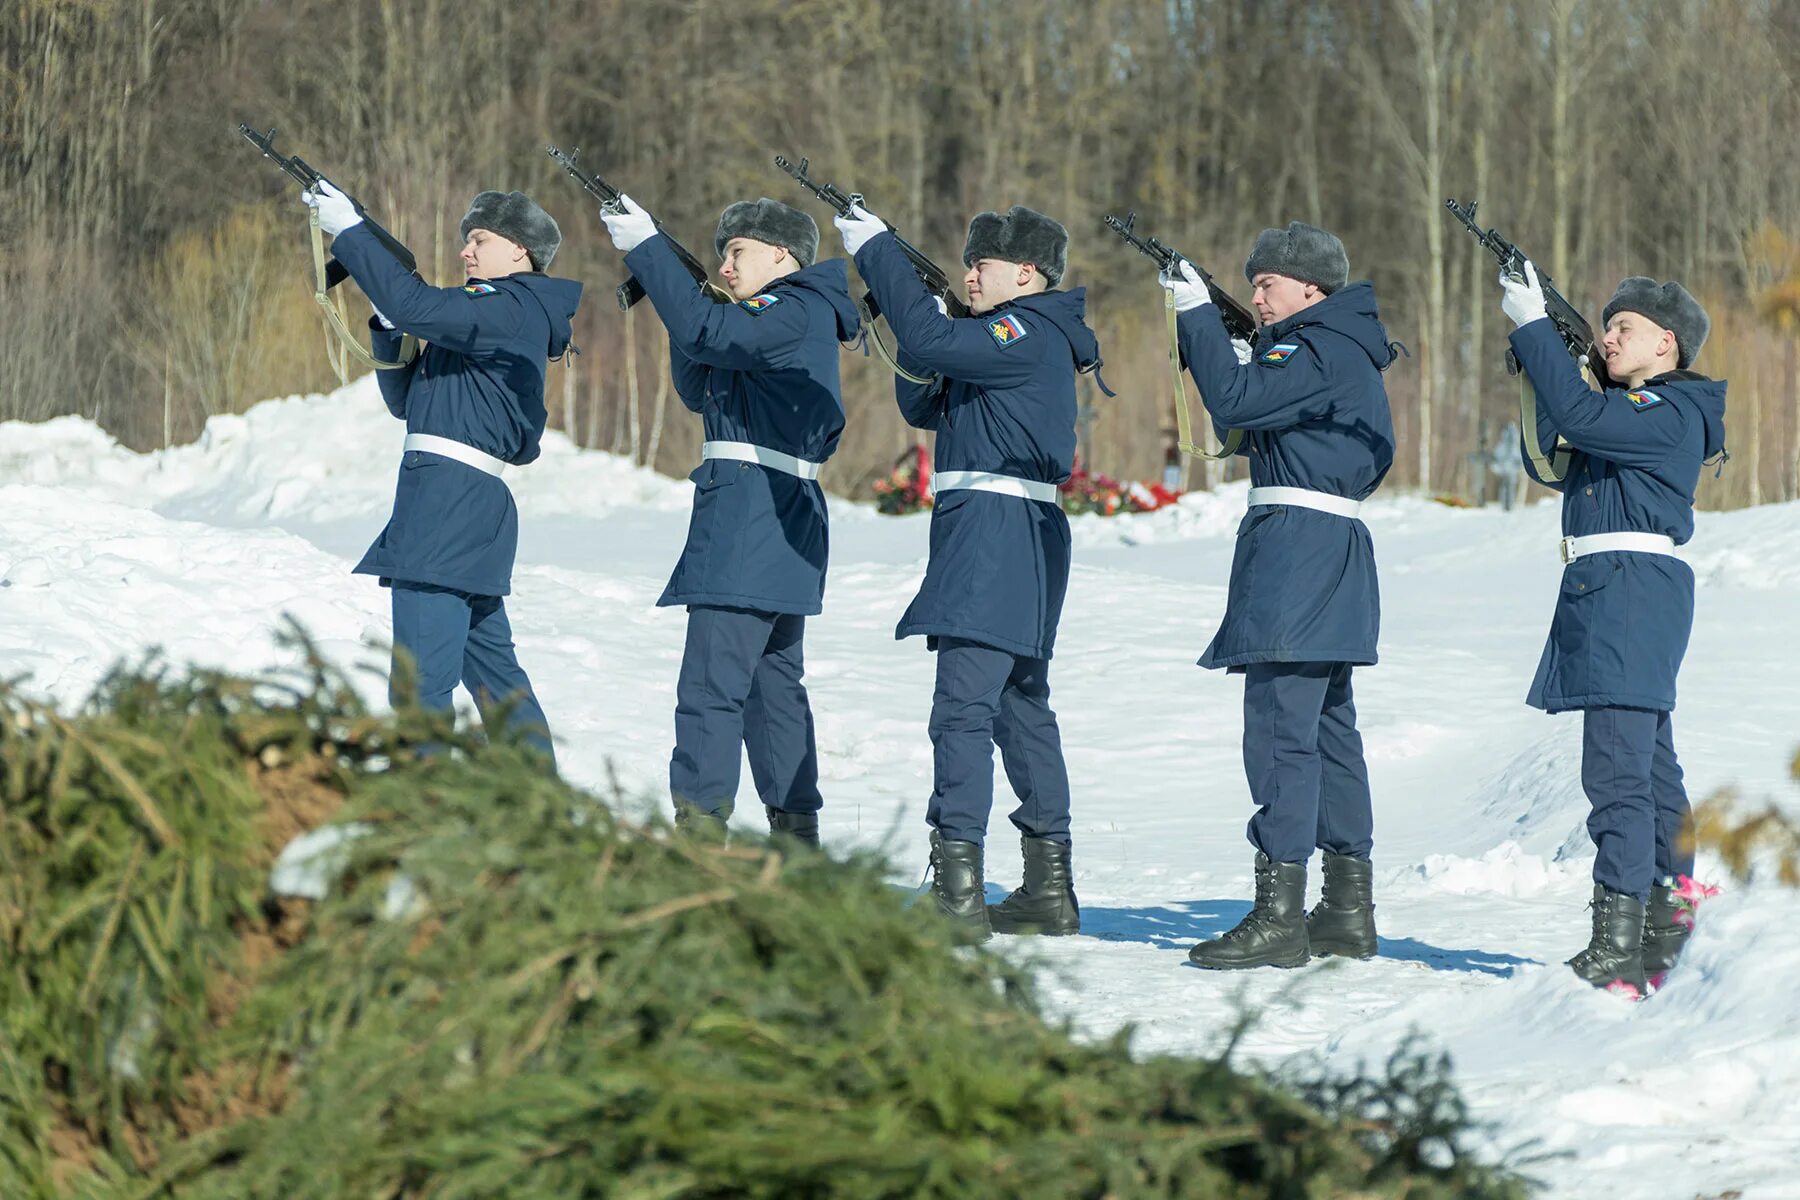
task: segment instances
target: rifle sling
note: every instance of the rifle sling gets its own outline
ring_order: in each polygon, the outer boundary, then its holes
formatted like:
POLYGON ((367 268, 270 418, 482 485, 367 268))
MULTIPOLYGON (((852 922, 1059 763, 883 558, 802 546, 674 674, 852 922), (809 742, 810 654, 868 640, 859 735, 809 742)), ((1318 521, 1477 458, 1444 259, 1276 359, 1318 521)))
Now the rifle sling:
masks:
POLYGON ((856 303, 867 343, 872 345, 875 355, 899 377, 920 386, 930 386, 938 382, 938 376, 925 378, 912 374, 900 366, 896 356, 886 343, 879 330, 870 297, 856 303))
MULTIPOLYGON (((325 316, 328 327, 357 359, 376 370, 396 370, 410 366, 419 354, 418 341, 412 334, 402 334, 399 361, 387 362, 376 358, 349 329, 341 295, 335 305, 330 295, 322 231, 317 208, 310 208, 309 222, 316 281, 315 300, 325 316)), ((340 385, 349 382, 340 372, 340 385)))
POLYGON ((1542 452, 1537 430, 1536 411, 1536 393, 1527 375, 1520 371, 1520 429, 1526 450, 1540 479, 1547 483, 1560 482, 1566 477, 1572 452, 1561 448, 1563 444, 1559 434, 1557 447, 1547 456, 1542 452))
POLYGON ((1177 314, 1173 291, 1164 289, 1178 437, 1178 449, 1189 456, 1209 460, 1225 459, 1237 453, 1243 439, 1243 430, 1231 429, 1219 450, 1213 453, 1193 441, 1192 421, 1183 381, 1178 334, 1177 314))

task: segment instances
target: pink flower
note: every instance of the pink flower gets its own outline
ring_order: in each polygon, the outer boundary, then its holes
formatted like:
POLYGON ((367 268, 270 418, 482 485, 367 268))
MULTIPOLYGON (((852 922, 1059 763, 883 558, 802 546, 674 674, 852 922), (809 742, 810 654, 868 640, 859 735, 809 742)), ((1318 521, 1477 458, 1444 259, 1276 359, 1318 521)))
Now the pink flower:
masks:
POLYGON ((1696 911, 1700 903, 1721 893, 1719 887, 1703 884, 1686 875, 1677 876, 1676 884, 1672 890, 1677 907, 1672 919, 1688 931, 1694 928, 1696 911))

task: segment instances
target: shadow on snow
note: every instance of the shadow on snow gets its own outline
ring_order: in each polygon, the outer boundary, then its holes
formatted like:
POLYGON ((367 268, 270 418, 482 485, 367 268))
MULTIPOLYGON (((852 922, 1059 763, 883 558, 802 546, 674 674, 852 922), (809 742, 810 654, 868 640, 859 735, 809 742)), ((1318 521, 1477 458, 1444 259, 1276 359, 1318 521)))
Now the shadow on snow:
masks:
MULTIPOLYGON (((1218 937, 1239 922, 1251 907, 1247 900, 1205 899, 1134 908, 1083 907, 1082 912, 1082 934, 1107 941, 1147 943, 1160 949, 1188 949, 1198 942, 1218 937)), ((1408 937, 1379 937, 1379 958, 1400 962, 1412 962, 1433 970, 1483 973, 1498 976, 1511 976, 1519 966, 1540 965, 1539 960, 1496 951, 1437 946, 1408 937)), ((989 902, 1001 899, 1004 893, 989 885, 989 902)))

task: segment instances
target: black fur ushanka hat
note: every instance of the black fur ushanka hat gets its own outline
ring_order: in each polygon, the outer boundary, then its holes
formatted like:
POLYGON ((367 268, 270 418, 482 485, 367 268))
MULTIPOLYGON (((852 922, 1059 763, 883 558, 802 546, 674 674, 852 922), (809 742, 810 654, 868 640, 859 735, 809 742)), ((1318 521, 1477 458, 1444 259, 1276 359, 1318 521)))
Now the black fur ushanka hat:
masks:
POLYGON ((806 213, 767 196, 754 201, 740 201, 728 206, 722 214, 715 235, 714 244, 717 255, 723 260, 727 243, 734 238, 741 237, 788 249, 802 268, 812 265, 817 257, 819 234, 816 222, 806 213))
POLYGON ((1015 204, 1004 214, 990 211, 977 214, 970 223, 962 261, 966 268, 982 257, 1006 262, 1034 264, 1050 288, 1057 288, 1066 270, 1069 236, 1065 227, 1043 214, 1015 204))
POLYGON ((548 269, 560 246, 562 238, 558 225, 549 214, 522 192, 483 191, 475 197, 460 225, 461 236, 466 241, 472 229, 481 228, 500 235, 524 247, 528 253, 536 270, 544 271, 548 269))
POLYGON ((1674 334, 1677 340, 1678 368, 1686 370, 1697 357, 1710 331, 1710 317, 1698 302, 1679 282, 1671 281, 1660 284, 1647 276, 1631 276, 1622 281, 1603 311, 1603 322, 1609 322, 1618 311, 1632 311, 1643 315, 1674 334))

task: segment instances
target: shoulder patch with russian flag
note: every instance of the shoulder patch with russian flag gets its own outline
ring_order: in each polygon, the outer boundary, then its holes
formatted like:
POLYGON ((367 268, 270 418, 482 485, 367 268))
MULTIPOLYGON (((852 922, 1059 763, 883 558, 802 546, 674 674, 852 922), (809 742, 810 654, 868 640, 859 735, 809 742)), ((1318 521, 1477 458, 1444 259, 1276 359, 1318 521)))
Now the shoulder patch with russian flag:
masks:
POLYGON ((462 290, 467 294, 478 297, 497 294, 498 290, 494 285, 483 282, 478 282, 465 285, 462 290))
POLYGON ((988 332, 1001 347, 1009 346, 1029 336, 1029 329, 1017 316, 1009 314, 987 323, 988 332))
POLYGON ((1626 397, 1635 410, 1641 411, 1666 402, 1664 398, 1656 393, 1645 389, 1639 389, 1628 392, 1626 397))
POLYGON ((781 297, 773 293, 763 293, 748 298, 739 302, 741 307, 755 315, 759 315, 764 311, 780 302, 781 297))
POLYGON ((1280 343, 1272 347, 1259 356, 1258 361, 1267 366, 1277 367, 1285 366, 1288 361, 1300 348, 1300 343, 1280 343))

